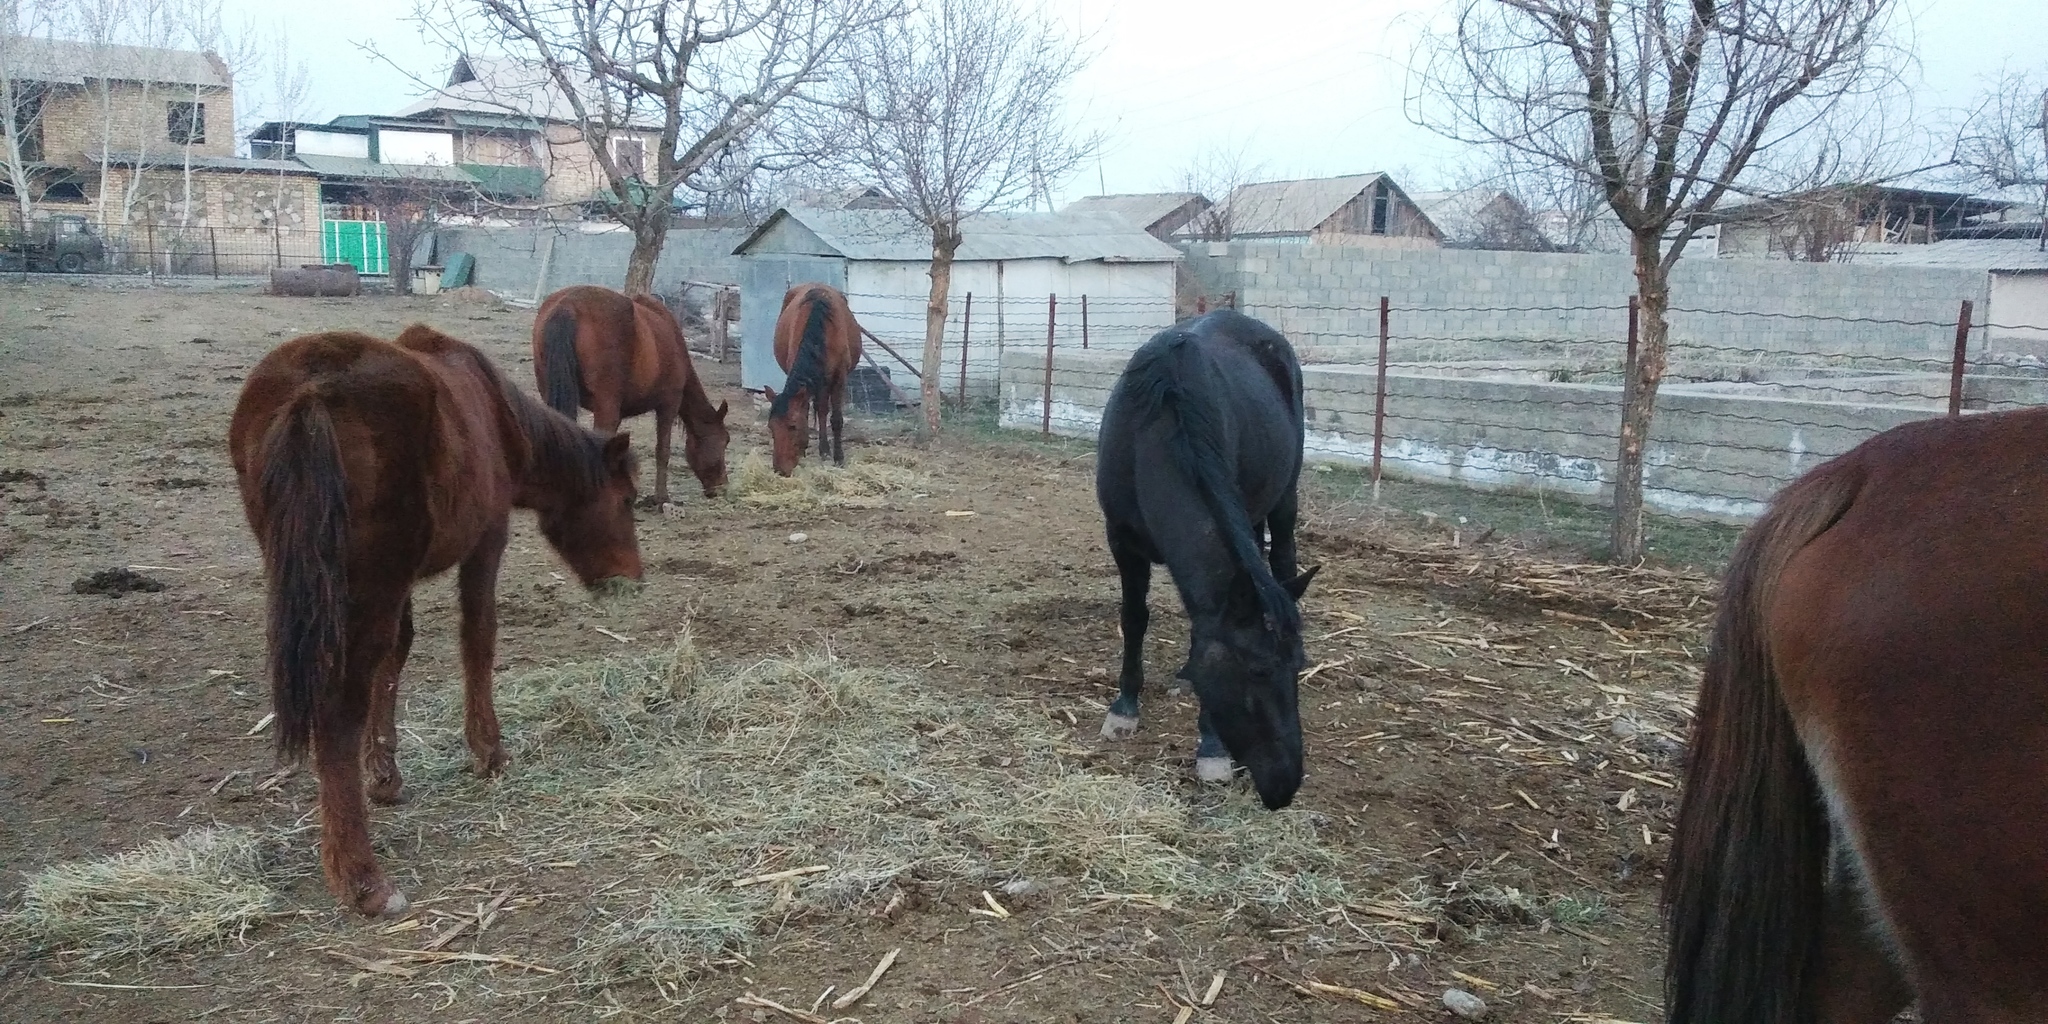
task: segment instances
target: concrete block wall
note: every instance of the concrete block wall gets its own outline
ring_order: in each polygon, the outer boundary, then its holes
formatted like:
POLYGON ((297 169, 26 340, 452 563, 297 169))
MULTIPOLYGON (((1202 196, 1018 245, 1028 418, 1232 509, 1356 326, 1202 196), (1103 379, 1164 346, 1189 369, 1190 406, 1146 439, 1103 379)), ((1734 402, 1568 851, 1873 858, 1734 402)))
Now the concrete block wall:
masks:
MULTIPOLYGON (((475 284, 516 298, 529 299, 575 283, 622 287, 633 237, 623 230, 590 232, 577 225, 562 226, 474 227, 439 228, 439 252, 467 251, 476 257, 475 284)), ((667 292, 683 280, 737 284, 740 262, 730 252, 747 234, 742 230, 723 228, 680 228, 669 231, 655 274, 656 291, 667 292)))
MULTIPOLYGON (((1548 493, 1600 502, 1611 494, 1621 390, 1611 385, 1499 381, 1390 371, 1381 457, 1387 475, 1503 490, 1548 493)), ((1885 429, 1938 413, 1931 405, 1789 400, 1772 394, 1689 393, 1681 389, 1662 396, 1645 457, 1645 501, 1656 511, 1738 522, 1754 518, 1777 490, 1803 472, 1885 429)), ((1358 466, 1371 464, 1376 374, 1366 367, 1311 366, 1304 369, 1308 460, 1358 466)), ((1064 436, 1094 437, 1101 410, 1127 356, 1072 353, 1054 356, 1051 429, 1064 436)), ((1002 427, 1037 432, 1044 421, 1044 357, 1009 352, 1002 363, 1002 427)))
MULTIPOLYGON (((1629 257, 1446 249, 1403 251, 1266 243, 1193 244, 1183 246, 1189 275, 1212 297, 1237 292, 1238 307, 1286 332, 1310 362, 1357 359, 1377 345, 1377 301, 1386 295, 1394 307, 1389 333, 1399 341, 1455 339, 1606 339, 1617 343, 1626 337, 1626 301, 1636 285, 1629 257)), ((1977 302, 1977 322, 1987 322, 1989 276, 1973 271, 1703 258, 1683 258, 1672 271, 1673 308, 1736 311, 1743 315, 1674 312, 1670 322, 1679 359, 1690 345, 1698 357, 1725 361, 1753 354, 1826 355, 1908 360, 1945 359, 1953 344, 1952 323, 1963 298, 1977 302), (1875 323, 1886 320, 1935 321, 1933 327, 1875 323)))

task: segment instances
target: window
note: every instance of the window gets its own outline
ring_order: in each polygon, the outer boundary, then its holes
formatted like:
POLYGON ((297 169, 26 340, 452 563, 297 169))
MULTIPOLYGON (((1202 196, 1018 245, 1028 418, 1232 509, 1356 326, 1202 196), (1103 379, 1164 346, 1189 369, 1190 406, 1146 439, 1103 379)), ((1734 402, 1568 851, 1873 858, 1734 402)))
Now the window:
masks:
POLYGON ((172 101, 167 104, 167 135, 173 144, 202 144, 206 142, 205 103, 172 101))
POLYGON ((42 114, 47 92, 35 83, 16 83, 16 95, 12 131, 19 143, 21 160, 28 162, 38 162, 44 159, 43 147, 42 114))
POLYGON ((1375 183, 1371 204, 1370 223, 1369 230, 1371 234, 1379 235, 1388 234, 1389 228, 1391 198, 1389 187, 1385 181, 1375 183))
POLYGON ((628 178, 640 178, 643 174, 645 150, 645 144, 643 140, 636 138, 613 139, 614 159, 621 173, 628 178))

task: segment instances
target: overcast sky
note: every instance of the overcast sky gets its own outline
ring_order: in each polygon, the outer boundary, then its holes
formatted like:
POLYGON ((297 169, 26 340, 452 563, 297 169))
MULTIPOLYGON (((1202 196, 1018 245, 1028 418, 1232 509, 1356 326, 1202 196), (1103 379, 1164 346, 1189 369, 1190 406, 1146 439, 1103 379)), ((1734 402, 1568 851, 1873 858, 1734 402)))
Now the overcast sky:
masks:
MULTIPOLYGON (((1049 10, 1089 38, 1097 55, 1072 92, 1074 114, 1111 139, 1100 160, 1059 188, 1061 197, 1167 188, 1193 156, 1206 148, 1244 149, 1269 178, 1317 176, 1385 170, 1416 190, 1458 184, 1458 150, 1406 120, 1402 100, 1409 54, 1421 25, 1445 9, 1442 0, 1048 0, 1049 10)), ((309 64, 314 88, 309 120, 344 114, 395 112, 420 91, 403 74, 366 56, 359 44, 370 43, 427 79, 439 77, 451 57, 405 20, 412 0, 364 0, 282 5, 270 0, 225 0, 231 14, 283 26, 294 56, 309 64)), ((1909 0, 1903 34, 1920 60, 1914 117, 1925 122, 1942 108, 1968 104, 1986 77, 2006 65, 2048 70, 2048 0, 1909 0)), ((245 81, 244 102, 264 103, 267 83, 245 81)))

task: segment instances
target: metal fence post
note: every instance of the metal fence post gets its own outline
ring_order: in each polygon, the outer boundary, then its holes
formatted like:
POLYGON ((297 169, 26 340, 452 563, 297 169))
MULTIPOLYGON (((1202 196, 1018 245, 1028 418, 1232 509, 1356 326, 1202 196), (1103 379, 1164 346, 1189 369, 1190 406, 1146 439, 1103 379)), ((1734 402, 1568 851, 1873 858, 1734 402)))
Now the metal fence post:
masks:
POLYGON ((1389 339, 1390 309, 1389 298, 1382 295, 1379 305, 1379 339, 1376 378, 1376 392, 1372 460, 1371 470, 1374 502, 1378 501, 1382 469, 1382 454, 1384 427, 1384 416, 1387 391, 1387 374, 1389 339))
POLYGON ((1048 295, 1048 308, 1046 353, 1045 357, 1042 414, 1042 434, 1049 436, 1051 416, 1054 348, 1057 297, 1056 293, 1048 295))
POLYGON ((1955 333, 1952 363, 1948 415, 1953 418, 1960 415, 1962 403, 1966 356, 1973 311, 1973 300, 1962 300, 1955 333))
POLYGON ((1088 295, 1084 293, 1081 297, 1081 327, 1082 347, 1085 351, 1090 347, 1089 324, 1089 312, 1088 295))
POLYGON ((220 276, 220 269, 216 230, 209 227, 208 231, 212 270, 212 276, 217 280, 220 276))
POLYGON ((967 402, 967 380, 973 295, 970 290, 965 296, 961 342, 961 354, 958 386, 957 405, 965 410, 967 402))
POLYGON ((146 244, 148 252, 147 257, 150 277, 153 283, 156 276, 156 253, 154 239, 154 223, 153 219, 145 223, 146 231, 146 244))

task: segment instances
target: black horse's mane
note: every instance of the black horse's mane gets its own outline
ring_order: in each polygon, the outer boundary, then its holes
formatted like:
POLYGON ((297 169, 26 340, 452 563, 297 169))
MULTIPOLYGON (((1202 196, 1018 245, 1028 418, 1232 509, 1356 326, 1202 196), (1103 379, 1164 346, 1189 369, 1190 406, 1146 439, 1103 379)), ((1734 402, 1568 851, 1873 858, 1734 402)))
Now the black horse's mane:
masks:
POLYGON ((825 324, 831 310, 826 296, 817 288, 804 293, 799 301, 810 303, 807 318, 783 390, 777 393, 771 404, 771 418, 781 419, 788 416, 791 397, 797 390, 807 390, 814 398, 823 393, 826 356, 825 324))
MULTIPOLYGON (((1273 576, 1262 555, 1239 488, 1223 448, 1222 432, 1217 416, 1222 405, 1221 396, 1198 394, 1192 389, 1202 383, 1191 367, 1196 336, 1186 329, 1176 329, 1163 337, 1164 344, 1146 346, 1127 366, 1123 382, 1141 420, 1171 415, 1175 424, 1168 447, 1177 466, 1192 483, 1219 524, 1237 564, 1252 578, 1263 613, 1285 638, 1299 634, 1301 622, 1296 604, 1273 576)), ((1291 402, 1294 394, 1282 389, 1291 402)))

